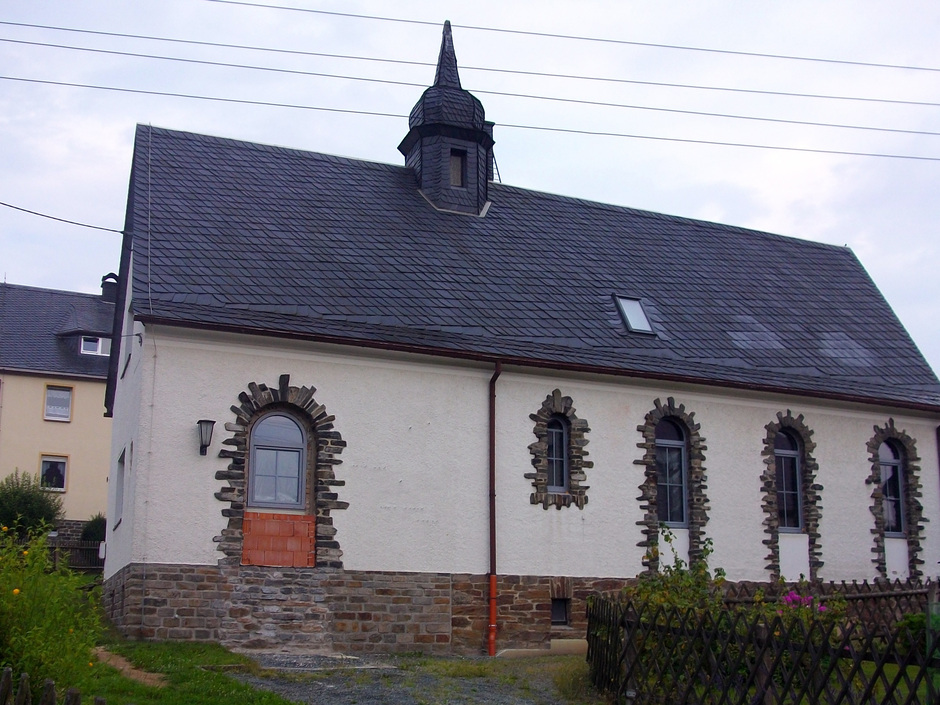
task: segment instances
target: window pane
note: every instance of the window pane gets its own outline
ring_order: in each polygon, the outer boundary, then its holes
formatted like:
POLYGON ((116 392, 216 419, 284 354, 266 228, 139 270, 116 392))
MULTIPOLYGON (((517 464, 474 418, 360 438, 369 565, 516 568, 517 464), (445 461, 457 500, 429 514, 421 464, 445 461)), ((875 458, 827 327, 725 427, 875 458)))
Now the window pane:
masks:
POLYGON ((253 501, 258 502, 276 502, 276 478, 273 476, 258 476, 256 475, 254 479, 253 492, 253 501))
POLYGON ((46 387, 45 412, 45 418, 49 419, 64 420, 70 420, 71 388, 55 387, 46 387))
POLYGON ((91 337, 83 337, 81 344, 81 352, 88 354, 97 354, 99 347, 99 339, 91 337))
POLYGON ((646 315, 640 300, 621 297, 617 297, 617 301, 622 315, 631 331, 652 332, 652 328, 646 315))
POLYGON ((899 459, 899 454, 891 444, 884 442, 879 446, 879 459, 883 462, 891 462, 899 459))
POLYGON ((775 450, 780 450, 794 452, 798 451, 799 447, 795 439, 789 434, 781 431, 776 433, 774 444, 775 450))
POLYGON ((280 415, 273 415, 265 418, 256 425, 252 432, 252 442, 256 444, 296 447, 303 445, 303 433, 297 423, 288 417, 280 415))
POLYGON ((65 491, 66 467, 66 458, 53 458, 43 457, 41 461, 40 482, 42 488, 65 491))
POLYGON ((659 444, 656 448, 657 476, 657 509, 658 519, 663 522, 685 524, 687 520, 686 513, 687 502, 685 477, 686 473, 685 462, 685 450, 683 446, 672 446, 659 444))
POLYGON ((894 461, 890 464, 881 464, 883 503, 884 525, 885 532, 896 533, 903 532, 902 489, 901 467, 898 461, 894 461))
POLYGON ((779 527, 784 528, 802 528, 802 523, 800 509, 801 489, 798 457, 778 453, 775 460, 778 513, 779 527))
POLYGON ((655 437, 657 441, 665 440, 679 442, 684 442, 684 435, 677 424, 667 419, 662 419, 657 425, 655 429, 655 437))
POLYGON ((561 420, 552 418, 547 424, 546 448, 547 460, 547 485, 550 490, 561 491, 567 491, 567 471, 568 453, 566 428, 561 420))
POLYGON ((252 472, 259 476, 276 476, 277 451, 269 449, 257 449, 255 453, 254 460, 252 467, 252 472))

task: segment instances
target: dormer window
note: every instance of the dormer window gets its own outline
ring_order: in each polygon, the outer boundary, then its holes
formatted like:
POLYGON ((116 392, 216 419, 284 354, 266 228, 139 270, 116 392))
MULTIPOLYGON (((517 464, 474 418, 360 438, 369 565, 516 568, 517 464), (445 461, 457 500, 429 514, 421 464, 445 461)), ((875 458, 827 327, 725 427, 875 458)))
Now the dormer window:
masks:
POLYGON ((110 338, 83 336, 81 340, 81 346, 80 350, 82 354, 93 355, 99 355, 106 356, 110 354, 111 344, 110 338))
POLYGON ((450 185, 454 187, 466 188, 466 177, 467 152, 463 150, 451 149, 450 156, 450 185))
POLYGON ((634 298, 616 296, 616 300, 618 305, 618 309, 625 323, 630 331, 634 332, 649 333, 653 333, 652 327, 648 319, 643 306, 641 300, 634 298))

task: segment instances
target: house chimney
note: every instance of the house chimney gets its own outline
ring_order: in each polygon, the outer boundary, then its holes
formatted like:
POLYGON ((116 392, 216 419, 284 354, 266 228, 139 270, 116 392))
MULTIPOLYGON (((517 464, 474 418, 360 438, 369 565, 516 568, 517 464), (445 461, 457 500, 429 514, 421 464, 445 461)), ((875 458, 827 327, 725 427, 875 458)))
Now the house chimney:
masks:
POLYGON ((487 204, 489 182, 493 177, 492 155, 493 139, 493 123, 486 121, 483 107, 479 100, 461 87, 450 24, 445 21, 441 47, 433 86, 425 91, 412 110, 409 119, 409 132, 398 148, 406 158, 406 164, 414 170, 419 189, 432 204, 440 210, 479 215, 487 204))
POLYGON ((104 302, 116 303, 117 293, 118 276, 112 272, 102 277, 101 282, 101 297, 104 302))

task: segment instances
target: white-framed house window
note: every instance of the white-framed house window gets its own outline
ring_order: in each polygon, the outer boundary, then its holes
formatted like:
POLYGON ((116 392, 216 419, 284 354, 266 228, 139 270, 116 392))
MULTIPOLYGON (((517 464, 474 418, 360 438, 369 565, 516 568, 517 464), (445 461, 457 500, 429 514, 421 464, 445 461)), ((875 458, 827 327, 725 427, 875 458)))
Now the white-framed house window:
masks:
POLYGON ((52 491, 65 492, 68 467, 68 457, 62 456, 42 455, 40 463, 40 484, 43 489, 52 491))
POLYGON ((71 420, 72 395, 73 391, 71 387, 54 386, 48 385, 45 389, 44 419, 54 421, 62 421, 67 422, 71 420))
POLYGON ((80 352, 83 354, 106 356, 110 354, 111 344, 110 338, 104 337, 83 336, 81 340, 80 352))

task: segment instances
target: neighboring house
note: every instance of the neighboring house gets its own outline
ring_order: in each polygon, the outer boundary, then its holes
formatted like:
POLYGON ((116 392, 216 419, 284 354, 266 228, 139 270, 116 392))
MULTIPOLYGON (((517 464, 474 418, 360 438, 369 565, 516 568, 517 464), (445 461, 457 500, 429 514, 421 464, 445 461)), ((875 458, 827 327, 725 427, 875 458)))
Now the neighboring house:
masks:
POLYGON ((65 519, 58 529, 61 536, 75 535, 85 521, 98 513, 104 514, 107 506, 107 483, 111 442, 111 419, 104 416, 104 404, 116 288, 116 275, 103 278, 101 296, 0 283, 0 476, 18 472, 36 474, 47 490, 61 494, 65 519))
POLYGON ((400 147, 407 166, 395 166, 141 126, 136 137, 114 336, 123 343, 110 362, 108 405, 115 418, 104 603, 124 632, 149 638, 214 639, 243 647, 480 652, 583 635, 585 595, 611 589, 671 558, 660 542, 660 525, 670 526, 676 552, 694 560, 712 540, 712 562, 734 579, 867 579, 935 575, 940 554, 937 426, 940 421, 940 383, 850 249, 492 183, 493 130, 478 100, 461 88, 448 25, 434 83, 417 102, 400 147), (199 420, 217 422, 204 458, 196 426, 199 420))

